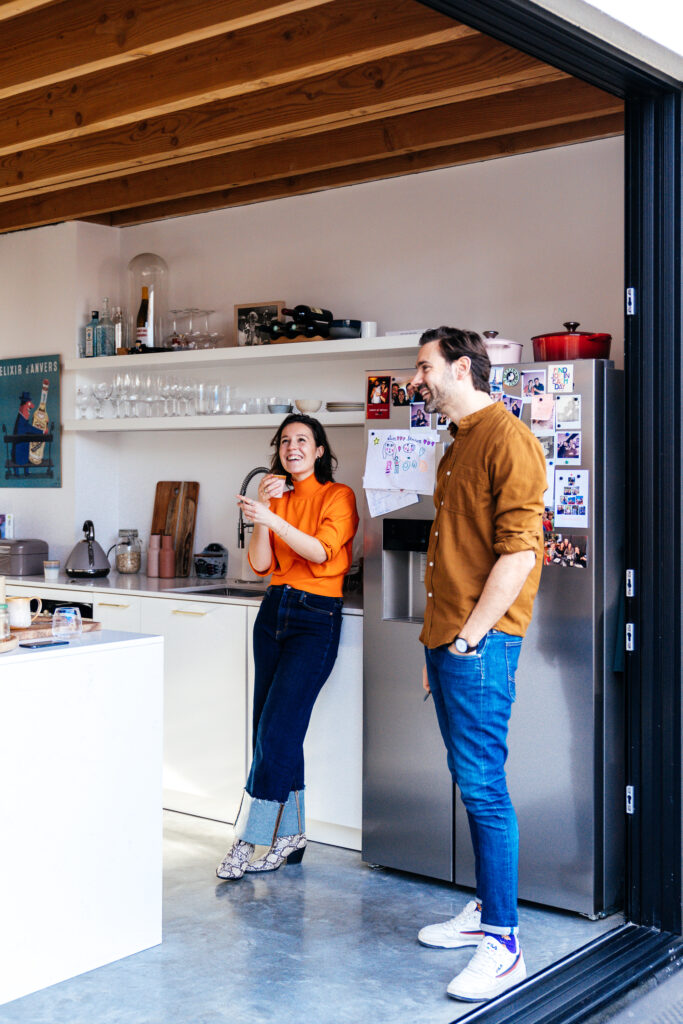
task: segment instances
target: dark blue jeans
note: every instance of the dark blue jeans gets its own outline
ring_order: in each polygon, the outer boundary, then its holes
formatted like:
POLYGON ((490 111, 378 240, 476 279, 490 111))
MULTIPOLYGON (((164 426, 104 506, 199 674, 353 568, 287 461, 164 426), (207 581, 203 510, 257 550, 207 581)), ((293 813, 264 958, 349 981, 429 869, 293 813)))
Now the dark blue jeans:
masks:
POLYGON ((285 585, 269 587, 261 605, 254 627, 253 640, 255 671, 253 717, 253 758, 246 786, 249 799, 243 806, 236 828, 238 836, 248 841, 263 844, 271 842, 281 805, 286 805, 276 834, 288 835, 301 831, 302 799, 305 780, 303 745, 315 700, 332 670, 337 655, 342 617, 342 599, 302 592, 285 585))
POLYGON ((450 651, 448 644, 425 652, 428 676, 440 729, 447 749, 448 766, 459 789, 467 812, 475 859, 477 894, 482 904, 482 929, 502 935, 517 928, 518 825, 508 792, 505 771, 508 723, 515 694, 515 676, 522 639, 493 629, 483 638, 474 654, 460 655, 450 651))

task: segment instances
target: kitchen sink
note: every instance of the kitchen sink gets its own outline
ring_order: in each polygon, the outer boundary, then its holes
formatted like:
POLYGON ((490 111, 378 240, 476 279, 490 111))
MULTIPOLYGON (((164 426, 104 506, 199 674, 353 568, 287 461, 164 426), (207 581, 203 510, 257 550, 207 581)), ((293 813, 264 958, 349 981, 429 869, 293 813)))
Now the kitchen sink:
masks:
POLYGON ((260 581, 255 581, 236 579, 226 579, 213 582, 207 581, 206 584, 194 585, 190 587, 173 588, 173 593, 197 596, 254 597, 259 597, 265 594, 267 587, 260 581))

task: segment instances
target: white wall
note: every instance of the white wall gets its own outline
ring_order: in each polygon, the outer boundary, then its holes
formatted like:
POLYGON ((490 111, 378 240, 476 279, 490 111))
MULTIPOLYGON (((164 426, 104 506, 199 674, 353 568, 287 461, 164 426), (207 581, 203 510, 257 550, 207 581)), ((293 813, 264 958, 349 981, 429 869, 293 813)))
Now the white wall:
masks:
MULTIPOLYGON (((103 293, 122 298, 127 293, 125 266, 136 253, 150 250, 164 256, 170 267, 170 304, 216 307, 216 325, 231 332, 234 303, 274 299, 325 305, 339 316, 378 320, 381 331, 434 326, 445 322, 480 330, 497 328, 502 336, 524 342, 527 358, 532 358, 531 336, 576 319, 587 329, 612 332, 614 359, 623 360, 623 146, 619 139, 559 149, 120 230, 84 224, 60 226, 0 237, 0 295, 4 312, 0 335, 0 356, 75 352, 77 328, 103 293)), ((0 489, 0 510, 16 513, 18 536, 45 536, 57 557, 67 555, 86 517, 94 519, 102 544, 113 542, 117 526, 132 526, 148 533, 156 480, 195 479, 201 486, 195 550, 214 540, 225 543, 234 554, 236 526, 233 498, 247 470, 267 460, 270 430, 64 436, 64 487, 61 491, 0 489)), ((283 391, 293 397, 362 398, 361 374, 352 379, 348 365, 300 362, 280 371, 277 388, 254 370, 232 373, 230 382, 256 395, 283 391)), ((361 458, 359 429, 336 429, 330 439, 340 458, 339 478, 354 485, 360 499, 361 458)))

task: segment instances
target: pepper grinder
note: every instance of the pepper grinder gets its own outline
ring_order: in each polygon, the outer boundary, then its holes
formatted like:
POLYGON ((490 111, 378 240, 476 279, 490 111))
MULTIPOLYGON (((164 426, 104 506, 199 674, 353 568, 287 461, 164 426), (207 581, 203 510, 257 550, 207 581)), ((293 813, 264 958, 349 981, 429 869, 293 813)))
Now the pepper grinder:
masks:
POLYGON ((160 535, 151 535, 148 549, 147 568, 147 576, 151 578, 155 578, 159 577, 160 561, 160 535))
POLYGON ((175 575, 175 553, 173 547, 173 538, 169 535, 161 535, 161 547, 159 557, 159 578, 173 578, 175 575))

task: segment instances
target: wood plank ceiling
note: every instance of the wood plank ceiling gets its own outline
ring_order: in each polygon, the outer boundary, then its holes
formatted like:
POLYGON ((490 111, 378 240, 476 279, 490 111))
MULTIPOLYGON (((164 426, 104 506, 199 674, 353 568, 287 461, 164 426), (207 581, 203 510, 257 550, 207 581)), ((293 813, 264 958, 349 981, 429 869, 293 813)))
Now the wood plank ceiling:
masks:
POLYGON ((80 218, 119 226, 248 203, 615 135, 623 131, 623 108, 620 100, 411 0, 0 0, 0 232, 80 218))

